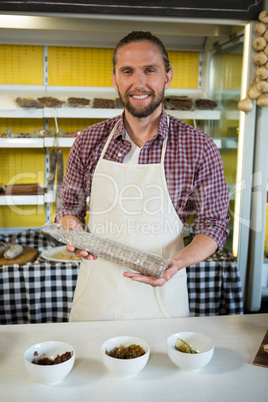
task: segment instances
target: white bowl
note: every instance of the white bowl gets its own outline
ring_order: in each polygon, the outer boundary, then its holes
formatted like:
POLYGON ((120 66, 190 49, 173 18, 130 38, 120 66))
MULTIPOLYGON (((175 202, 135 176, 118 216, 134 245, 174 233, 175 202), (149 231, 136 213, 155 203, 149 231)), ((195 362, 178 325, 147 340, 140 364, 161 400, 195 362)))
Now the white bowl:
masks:
POLYGON ((119 376, 125 377, 134 375, 141 371, 146 365, 148 361, 150 353, 150 348, 148 343, 144 340, 140 338, 131 336, 118 336, 107 340, 102 344, 101 349, 102 358, 105 365, 109 370, 113 372, 119 376), (109 353, 111 350, 122 345, 126 347, 133 344, 138 345, 144 348, 145 354, 139 357, 134 358, 130 359, 121 359, 112 357, 106 354, 106 350, 109 353))
POLYGON ((214 351, 214 344, 212 340, 207 336, 200 333, 192 332, 179 332, 169 336, 167 340, 167 347, 168 355, 172 362, 178 367, 184 370, 198 370, 202 368, 207 365, 210 361, 213 355, 214 351), (175 344, 178 337, 190 345, 194 350, 199 352, 196 354, 185 353, 180 351, 175 348, 175 344))
POLYGON ((26 350, 24 354, 24 358, 25 366, 29 374, 37 381, 45 384, 55 382, 60 380, 67 376, 71 370, 74 364, 75 358, 75 351, 73 347, 67 343, 54 341, 50 341, 46 342, 38 343, 30 347, 26 350), (55 359, 57 355, 61 355, 66 352, 73 352, 72 357, 65 362, 53 365, 45 366, 32 363, 33 359, 46 358, 55 359))

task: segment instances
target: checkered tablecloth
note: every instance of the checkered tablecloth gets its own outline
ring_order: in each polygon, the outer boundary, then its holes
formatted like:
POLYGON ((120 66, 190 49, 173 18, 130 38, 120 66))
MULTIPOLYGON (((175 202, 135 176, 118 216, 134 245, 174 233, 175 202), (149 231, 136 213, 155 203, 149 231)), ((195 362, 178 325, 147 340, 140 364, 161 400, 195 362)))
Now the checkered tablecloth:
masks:
MULTIPOLYGON (((15 265, 11 266, 0 266, 0 324, 8 324, 63 322, 68 321, 79 269, 79 263, 74 262, 66 263, 60 263, 50 262, 39 257, 34 263, 29 263, 22 266, 15 265)), ((231 261, 222 262, 204 262, 187 267, 187 275, 190 311, 192 316, 243 314, 243 305, 240 278, 236 263, 231 261)), ((44 235, 37 231, 29 230, 16 235, 16 241, 21 244, 36 248, 41 251, 56 245, 44 235)), ((7 241, 6 237, 0 236, 0 240, 7 241)))

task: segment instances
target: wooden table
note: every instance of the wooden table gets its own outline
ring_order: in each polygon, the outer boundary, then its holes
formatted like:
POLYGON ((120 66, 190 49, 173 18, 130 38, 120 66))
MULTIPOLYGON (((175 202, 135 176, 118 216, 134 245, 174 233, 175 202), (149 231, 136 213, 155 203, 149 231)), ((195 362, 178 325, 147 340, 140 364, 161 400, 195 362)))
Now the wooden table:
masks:
POLYGON ((266 402, 268 394, 268 368, 257 366, 252 364, 259 347, 268 328, 268 314, 255 314, 249 315, 202 317, 193 317, 174 319, 116 321, 42 324, 8 325, 0 326, 0 401, 38 402, 45 401, 101 401, 148 402, 152 401, 179 402, 233 402, 266 402), (58 340, 70 343, 76 349, 76 359, 74 367, 70 374, 60 382, 48 386, 35 382, 25 370, 23 355, 25 350, 33 344, 47 340, 58 340), (151 349, 150 359, 143 371, 133 377, 121 378, 108 371, 102 362, 100 348, 103 341, 113 336, 124 334, 142 337, 149 342, 151 349), (199 372, 185 372, 177 368, 169 359, 166 352, 166 339, 170 334, 184 330, 196 331, 209 335, 215 341, 215 351, 211 362, 199 372))

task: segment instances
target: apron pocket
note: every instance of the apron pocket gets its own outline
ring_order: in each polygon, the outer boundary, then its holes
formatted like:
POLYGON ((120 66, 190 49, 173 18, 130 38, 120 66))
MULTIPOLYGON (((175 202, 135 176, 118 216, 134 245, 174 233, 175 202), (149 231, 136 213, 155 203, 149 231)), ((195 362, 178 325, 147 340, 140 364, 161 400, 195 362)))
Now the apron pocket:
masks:
POLYGON ((157 288, 155 289, 155 293, 157 301, 161 310, 165 317, 178 317, 189 316, 189 306, 187 284, 187 280, 186 269, 184 268, 176 273, 171 280, 166 283, 163 287, 157 288))
POLYGON ((77 282, 74 295, 72 307, 72 309, 83 294, 87 286, 88 281, 89 281, 91 270, 91 266, 90 261, 83 260, 80 264, 79 273, 77 280, 77 282))

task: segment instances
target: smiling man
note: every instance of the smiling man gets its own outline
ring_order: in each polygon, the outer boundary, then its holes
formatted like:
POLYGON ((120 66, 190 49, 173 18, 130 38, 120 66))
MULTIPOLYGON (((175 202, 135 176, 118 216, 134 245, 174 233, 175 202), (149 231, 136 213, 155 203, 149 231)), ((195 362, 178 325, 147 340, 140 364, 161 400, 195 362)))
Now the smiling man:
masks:
POLYGON ((211 138, 204 133, 167 114, 162 105, 163 97, 173 78, 173 73, 166 50, 162 42, 149 32, 131 32, 119 42, 114 50, 112 82, 125 108, 122 115, 91 126, 84 130, 74 143, 69 155, 62 190, 62 200, 57 212, 56 221, 73 230, 84 228, 84 219, 87 211, 86 198, 90 199, 89 208, 90 212, 88 230, 109 239, 161 255, 171 262, 163 278, 159 279, 128 271, 122 266, 96 258, 83 250, 75 250, 70 245, 66 248, 83 257, 80 269, 70 319, 74 321, 121 319, 138 319, 189 316, 186 270, 186 266, 202 261, 224 245, 228 232, 226 228, 229 218, 227 213, 229 201, 220 154, 211 138), (183 225, 193 213, 197 216, 195 223, 195 236, 192 242, 184 248, 182 232, 183 225))
POLYGON ((157 48, 151 46, 150 42, 143 42, 139 43, 131 43, 125 46, 122 53, 122 48, 117 48, 116 57, 114 61, 116 68, 112 74, 113 84, 119 95, 128 113, 134 117, 143 118, 150 116, 154 113, 159 116, 159 108, 163 100, 165 89, 167 89, 172 80, 173 72, 171 68, 166 72, 162 59, 157 48), (143 58, 138 57, 142 52, 143 58))

